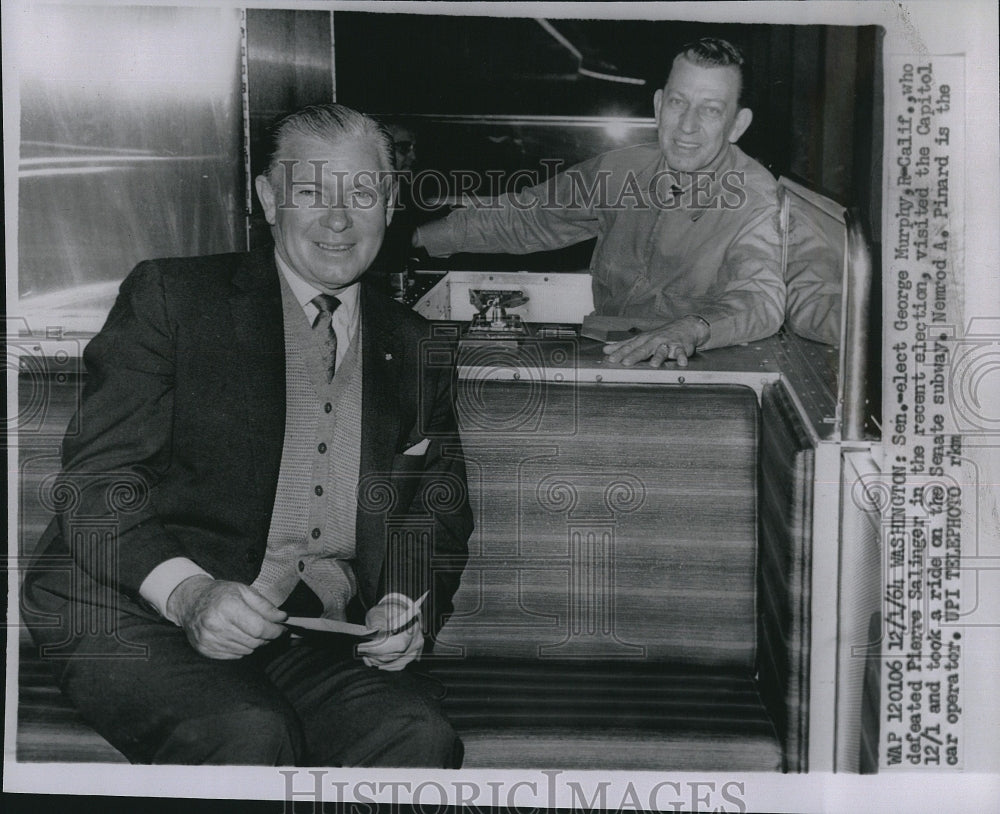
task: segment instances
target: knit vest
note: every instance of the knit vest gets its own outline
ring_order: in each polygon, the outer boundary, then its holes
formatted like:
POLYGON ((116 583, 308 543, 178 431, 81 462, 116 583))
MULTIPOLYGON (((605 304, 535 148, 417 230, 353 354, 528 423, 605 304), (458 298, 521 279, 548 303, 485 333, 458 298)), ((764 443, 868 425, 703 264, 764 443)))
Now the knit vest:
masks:
POLYGON ((356 333, 331 382, 327 384, 322 353, 301 305, 297 302, 284 277, 280 275, 284 322, 286 381, 286 419, 279 476, 264 560, 253 587, 278 606, 287 599, 300 578, 322 601, 326 618, 344 619, 344 609, 356 590, 354 566, 357 506, 356 496, 360 465, 362 381, 361 368, 361 330, 356 333))

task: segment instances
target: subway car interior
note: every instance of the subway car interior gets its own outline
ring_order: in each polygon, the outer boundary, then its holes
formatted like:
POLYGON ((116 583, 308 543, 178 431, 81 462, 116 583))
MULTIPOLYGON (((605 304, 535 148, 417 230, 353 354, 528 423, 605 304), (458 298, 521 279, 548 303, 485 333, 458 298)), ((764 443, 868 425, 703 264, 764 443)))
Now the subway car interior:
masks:
MULTIPOLYGON (((424 667, 444 686, 444 706, 466 743, 466 767, 507 768, 877 772, 879 676, 876 645, 880 623, 879 515, 864 486, 880 469, 880 253, 882 112, 880 34, 874 27, 752 25, 643 20, 532 19, 259 9, 52 6, 32 13, 45 45, 25 61, 20 79, 20 152, 17 310, 8 323, 8 344, 19 352, 17 552, 27 559, 58 502, 51 492, 63 433, 79 401, 83 348, 102 322, 126 273, 144 258, 245 250, 271 240, 251 183, 266 158, 268 125, 303 105, 334 100, 378 116, 407 132, 423 205, 399 217, 398 232, 477 196, 517 188, 600 152, 656 139, 651 100, 680 44, 707 34, 738 41, 748 54, 754 121, 739 145, 779 178, 787 314, 780 332, 762 341, 696 353, 686 367, 610 364, 599 340, 642 326, 625 318, 594 320, 588 263, 593 243, 528 255, 416 256, 390 238, 379 273, 388 293, 428 318, 458 356, 457 406, 476 526, 456 606, 424 667), (515 336, 471 331, 491 303, 524 329, 515 336)), ((125 758, 88 727, 64 700, 23 628, 19 653, 16 756, 22 762, 122 762, 125 758)))

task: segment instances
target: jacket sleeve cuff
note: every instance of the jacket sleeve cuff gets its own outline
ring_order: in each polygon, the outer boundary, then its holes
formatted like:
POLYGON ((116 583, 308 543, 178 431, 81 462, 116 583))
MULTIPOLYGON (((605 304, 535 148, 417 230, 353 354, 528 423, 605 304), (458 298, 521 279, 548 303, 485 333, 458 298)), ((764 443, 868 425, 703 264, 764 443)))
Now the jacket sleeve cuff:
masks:
POLYGON ((452 215, 444 218, 421 225, 415 230, 415 244, 424 248, 430 257, 448 257, 455 252, 455 242, 453 232, 452 215))
POLYGON ((699 350, 705 350, 732 345, 735 338, 733 319, 724 309, 711 307, 707 307, 700 310, 697 314, 698 318, 708 323, 710 330, 709 340, 699 346, 699 350))
POLYGON ((186 557, 174 557, 159 564, 147 575, 141 584, 139 590, 140 595, 147 601, 165 618, 177 625, 177 620, 168 615, 166 608, 167 602, 174 589, 182 582, 190 577, 202 575, 212 577, 205 570, 186 557))

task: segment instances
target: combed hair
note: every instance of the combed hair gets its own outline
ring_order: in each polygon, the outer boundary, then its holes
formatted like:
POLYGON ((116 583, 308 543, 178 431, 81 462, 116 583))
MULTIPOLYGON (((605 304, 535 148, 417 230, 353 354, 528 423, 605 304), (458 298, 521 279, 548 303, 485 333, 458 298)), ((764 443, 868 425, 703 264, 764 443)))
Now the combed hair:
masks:
POLYGON ((749 89, 749 69, 743 53, 738 47, 726 40, 714 37, 704 37, 697 40, 687 43, 680 48, 674 59, 683 57, 695 64, 708 67, 737 67, 740 77, 740 89, 738 97, 738 106, 743 107, 748 106, 749 89))
POLYGON ((283 147, 290 138, 297 136, 314 138, 331 143, 344 139, 359 139, 372 142, 385 168, 390 172, 395 170, 393 139, 387 129, 373 118, 346 106, 334 103, 306 107, 281 119, 272 129, 272 147, 266 172, 268 178, 272 180, 283 147))

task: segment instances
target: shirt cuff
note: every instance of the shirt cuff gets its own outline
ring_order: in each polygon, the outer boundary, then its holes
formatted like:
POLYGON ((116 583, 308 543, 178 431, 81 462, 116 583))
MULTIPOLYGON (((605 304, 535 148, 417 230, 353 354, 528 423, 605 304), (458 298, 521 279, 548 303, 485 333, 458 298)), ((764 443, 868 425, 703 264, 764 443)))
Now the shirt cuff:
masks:
POLYGON ((405 614, 410 613, 415 605, 415 601, 406 595, 398 592, 392 592, 384 596, 377 604, 392 607, 397 607, 405 614))
POLYGON ((415 232, 415 242, 417 246, 424 248, 430 257, 448 257, 454 253, 454 242, 452 226, 449 222, 450 216, 419 226, 415 232))
POLYGON ((698 314, 693 313, 686 315, 700 322, 707 332, 706 338, 702 341, 696 344, 696 349, 706 347, 710 343, 712 335, 712 325, 706 318, 698 314))
POLYGON ((176 557, 164 561, 155 567, 146 577, 141 584, 139 590, 140 595, 153 606, 162 616, 177 625, 177 620, 168 615, 166 609, 167 601, 175 588, 182 582, 190 577, 202 575, 211 577, 211 575, 191 560, 185 557, 176 557))

